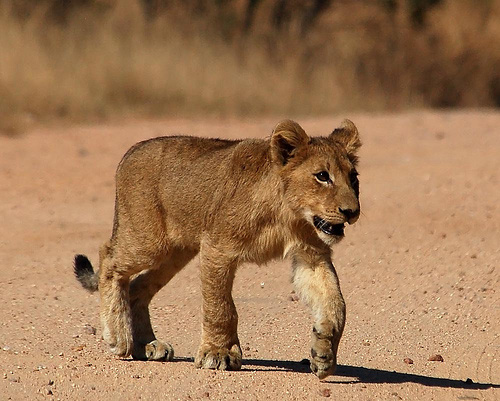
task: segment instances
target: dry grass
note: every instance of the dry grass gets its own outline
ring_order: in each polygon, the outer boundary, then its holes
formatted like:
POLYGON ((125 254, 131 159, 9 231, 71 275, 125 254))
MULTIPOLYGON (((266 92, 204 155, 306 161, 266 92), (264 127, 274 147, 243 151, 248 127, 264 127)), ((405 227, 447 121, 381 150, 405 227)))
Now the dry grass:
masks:
POLYGON ((297 34, 292 22, 286 31, 274 32, 268 28, 264 7, 249 35, 242 35, 237 22, 222 34, 216 29, 208 29, 211 16, 197 19, 188 14, 170 10, 153 20, 145 18, 138 0, 120 0, 105 12, 82 8, 64 23, 54 23, 43 7, 36 8, 28 17, 18 17, 8 1, 0 1, 0 128, 14 133, 35 121, 57 119, 86 120, 126 114, 150 115, 209 113, 238 115, 255 114, 322 114, 347 109, 393 109, 417 106, 499 106, 500 97, 500 0, 447 0, 431 12, 424 27, 416 28, 410 24, 403 6, 392 15, 373 2, 367 1, 338 3, 325 12, 305 38, 297 34))

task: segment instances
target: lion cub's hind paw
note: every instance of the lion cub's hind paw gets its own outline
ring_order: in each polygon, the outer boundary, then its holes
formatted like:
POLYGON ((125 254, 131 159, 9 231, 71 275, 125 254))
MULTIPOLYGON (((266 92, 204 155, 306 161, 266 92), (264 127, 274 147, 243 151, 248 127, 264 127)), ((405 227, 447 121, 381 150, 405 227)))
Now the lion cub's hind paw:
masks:
POLYGON ((154 340, 146 344, 135 345, 134 347, 133 358, 137 360, 160 361, 172 361, 174 356, 174 352, 173 348, 170 344, 162 342, 158 340, 154 340))
POLYGON ((157 360, 172 361, 174 356, 174 349, 170 344, 166 343, 156 340, 155 340, 145 345, 145 353, 148 360, 157 360))
POLYGON ((239 345, 235 344, 229 351, 227 348, 217 348, 208 346, 206 347, 201 346, 195 361, 195 366, 198 368, 220 370, 237 370, 241 369, 242 363, 242 353, 239 345))

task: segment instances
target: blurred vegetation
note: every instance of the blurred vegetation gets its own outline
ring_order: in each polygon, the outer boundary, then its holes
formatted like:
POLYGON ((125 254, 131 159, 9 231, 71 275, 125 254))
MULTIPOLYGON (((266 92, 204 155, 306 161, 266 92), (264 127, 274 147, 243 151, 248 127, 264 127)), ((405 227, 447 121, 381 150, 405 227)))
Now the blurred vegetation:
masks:
POLYGON ((139 115, 197 114, 201 113, 241 115, 256 114, 324 114, 348 109, 393 110, 412 107, 500 107, 500 0, 104 0, 0 0, 0 126, 5 130, 17 130, 33 121, 57 118, 85 120, 132 113, 139 115))

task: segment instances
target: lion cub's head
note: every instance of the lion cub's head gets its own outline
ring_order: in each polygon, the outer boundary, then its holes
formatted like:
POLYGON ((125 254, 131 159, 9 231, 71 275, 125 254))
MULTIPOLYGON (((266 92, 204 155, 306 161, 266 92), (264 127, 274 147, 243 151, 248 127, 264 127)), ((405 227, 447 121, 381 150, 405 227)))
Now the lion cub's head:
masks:
POLYGON ((304 218, 315 228, 316 232, 322 241, 330 245, 337 242, 343 238, 345 222, 351 224, 357 221, 360 211, 358 174, 356 170, 357 160, 357 152, 361 145, 358 132, 354 124, 350 120, 345 120, 340 128, 335 129, 328 137, 309 137, 298 123, 290 120, 286 120, 279 123, 274 130, 271 139, 271 157, 280 167, 280 172, 285 190, 285 198, 288 204, 295 213, 304 218))

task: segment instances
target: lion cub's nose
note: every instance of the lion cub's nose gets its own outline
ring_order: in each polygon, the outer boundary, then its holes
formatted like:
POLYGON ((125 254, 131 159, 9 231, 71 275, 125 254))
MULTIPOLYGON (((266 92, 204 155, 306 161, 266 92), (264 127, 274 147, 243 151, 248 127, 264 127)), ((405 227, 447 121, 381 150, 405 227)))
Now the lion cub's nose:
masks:
POLYGON ((351 209, 344 209, 340 207, 339 206, 339 211, 344 215, 349 224, 353 224, 358 219, 359 215, 359 208, 355 210, 351 209))

